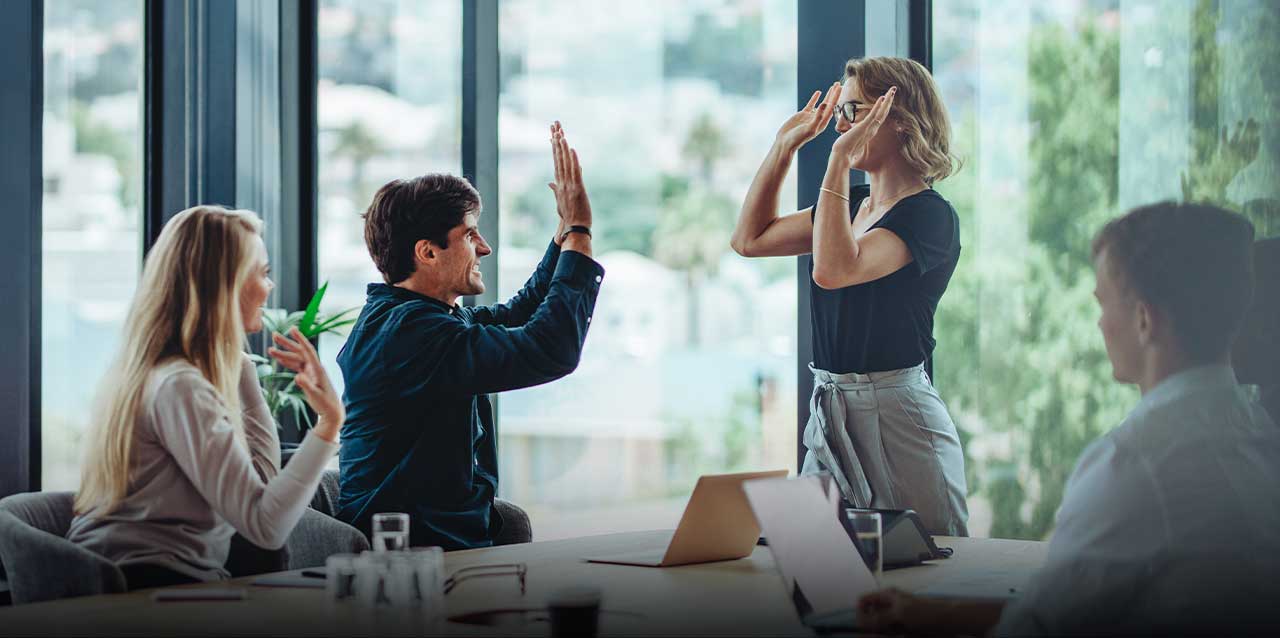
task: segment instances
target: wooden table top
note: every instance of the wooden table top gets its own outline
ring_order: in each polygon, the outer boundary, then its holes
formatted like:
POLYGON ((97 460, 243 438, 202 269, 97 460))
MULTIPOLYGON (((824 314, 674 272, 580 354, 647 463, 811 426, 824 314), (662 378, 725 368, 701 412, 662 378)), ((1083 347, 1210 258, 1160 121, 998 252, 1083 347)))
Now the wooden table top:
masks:
MULTIPOLYGON (((664 547, 672 532, 656 531, 615 534, 445 553, 446 572, 466 566, 521 562, 527 564, 527 591, 522 595, 515 577, 464 580, 447 598, 448 616, 502 608, 541 608, 556 591, 572 585, 592 585, 602 592, 601 634, 614 635, 807 635, 767 547, 757 547, 751 556, 740 560, 659 569, 584 562, 583 557, 664 547)), ((372 614, 353 602, 330 603, 323 589, 273 588, 250 585, 252 577, 189 587, 243 587, 249 591, 246 601, 153 602, 148 592, 88 597, 0 608, 0 635, 28 634, 41 635, 419 635, 426 633, 469 635, 549 635, 549 626, 544 620, 497 627, 451 622, 427 627, 383 613, 372 614)), ((953 557, 916 567, 885 571, 882 584, 914 592, 979 596, 1021 588, 1046 559, 1047 543, 1009 540, 936 537, 937 545, 955 548, 953 557)))

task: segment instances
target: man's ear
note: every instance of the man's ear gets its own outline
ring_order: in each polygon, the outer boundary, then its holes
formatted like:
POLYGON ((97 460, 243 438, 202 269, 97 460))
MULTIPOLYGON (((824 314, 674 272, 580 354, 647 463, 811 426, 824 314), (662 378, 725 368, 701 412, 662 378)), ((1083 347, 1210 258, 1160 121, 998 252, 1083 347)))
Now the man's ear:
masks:
POLYGON ((422 239, 415 242, 414 249, 415 261, 419 263, 430 264, 436 259, 437 248, 428 240, 422 239))
POLYGON ((1135 303, 1136 332, 1140 346, 1147 346, 1154 342, 1158 331, 1164 330, 1168 327, 1163 325, 1164 318, 1157 309, 1146 302, 1140 300, 1135 303))

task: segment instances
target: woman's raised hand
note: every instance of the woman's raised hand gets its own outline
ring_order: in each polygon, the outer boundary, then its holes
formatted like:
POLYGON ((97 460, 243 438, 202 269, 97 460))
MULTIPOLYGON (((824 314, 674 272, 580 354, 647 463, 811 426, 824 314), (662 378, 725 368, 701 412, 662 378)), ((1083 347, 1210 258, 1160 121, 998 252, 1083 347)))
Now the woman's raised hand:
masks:
POLYGON ((847 163, 851 168, 865 153, 868 142, 874 137, 890 112, 897 89, 895 85, 885 94, 878 98, 865 117, 856 123, 848 130, 839 136, 832 146, 832 159, 847 163))
POLYGON ((834 83, 820 103, 818 102, 821 92, 815 91, 806 105, 799 111, 787 119, 778 131, 775 143, 781 145, 785 152, 792 153, 824 131, 831 121, 841 89, 840 83, 834 83))
POLYGON ((274 332, 272 338, 276 346, 268 349, 269 354, 287 368, 296 372, 294 381, 303 392, 307 403, 320 416, 315 428, 317 436, 330 441, 336 441, 340 427, 345 419, 345 411, 342 401, 332 386, 313 346, 297 328, 293 326, 286 337, 274 332))

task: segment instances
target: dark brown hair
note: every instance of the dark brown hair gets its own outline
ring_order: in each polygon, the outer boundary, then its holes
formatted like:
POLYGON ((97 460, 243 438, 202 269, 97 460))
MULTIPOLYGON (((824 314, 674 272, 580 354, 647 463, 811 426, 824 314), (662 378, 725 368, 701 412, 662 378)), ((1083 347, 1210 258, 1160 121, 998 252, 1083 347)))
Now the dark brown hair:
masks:
POLYGON ((1163 202, 1137 208, 1105 225, 1093 240, 1092 253, 1095 259, 1105 249, 1117 280, 1140 299, 1158 309, 1170 318, 1174 334, 1185 354, 1196 363, 1206 363, 1220 359, 1228 352, 1251 301, 1253 289, 1252 247, 1254 227, 1244 216, 1210 205, 1163 202))
POLYGON ((365 243, 373 260, 388 285, 406 280, 415 270, 414 246, 421 240, 428 240, 443 249, 448 247, 448 232, 462 223, 466 214, 479 211, 481 206, 480 195, 467 180, 454 175, 434 173, 408 179, 391 181, 378 190, 363 217, 365 243))

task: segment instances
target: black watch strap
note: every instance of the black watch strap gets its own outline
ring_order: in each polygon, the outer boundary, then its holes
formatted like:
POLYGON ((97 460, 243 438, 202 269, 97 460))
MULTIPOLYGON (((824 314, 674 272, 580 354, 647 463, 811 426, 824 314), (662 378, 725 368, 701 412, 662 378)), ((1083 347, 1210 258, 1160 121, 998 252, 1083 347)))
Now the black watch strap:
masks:
POLYGON ((577 232, 585 234, 589 237, 592 237, 590 227, 582 225, 572 225, 562 233, 559 240, 562 242, 567 238, 569 234, 577 232))

